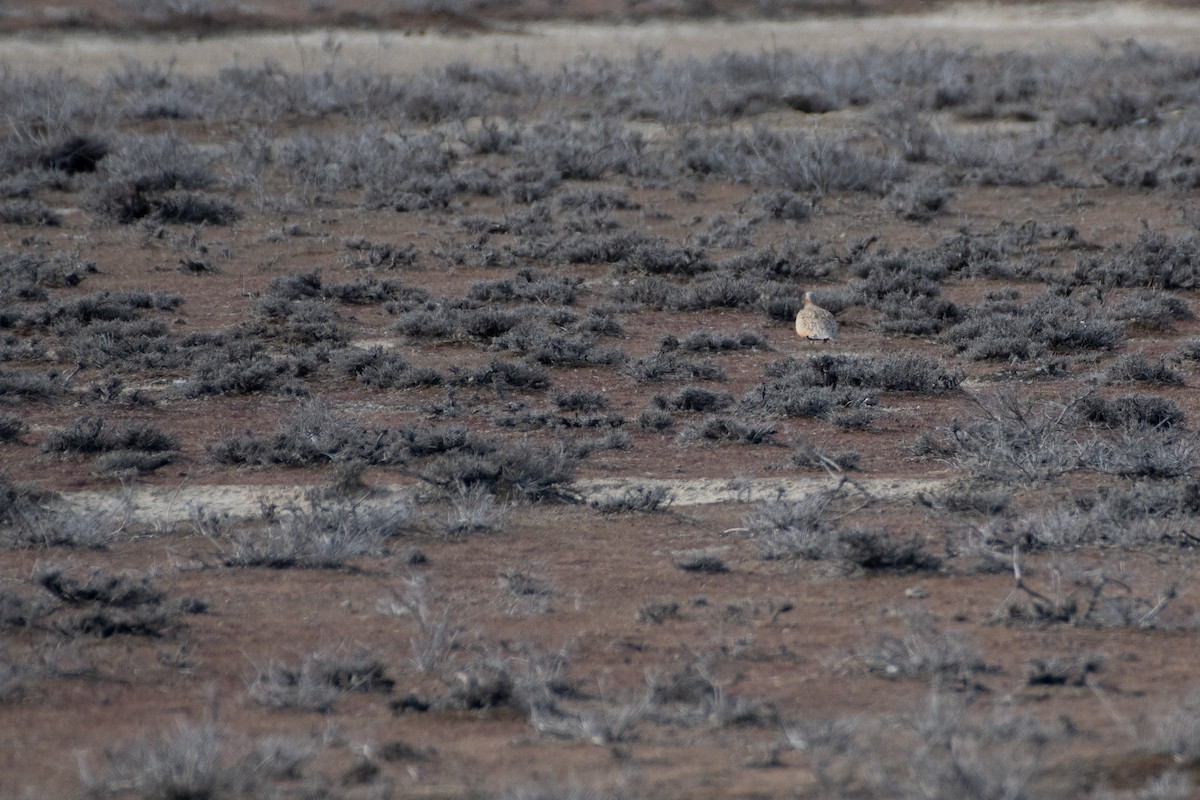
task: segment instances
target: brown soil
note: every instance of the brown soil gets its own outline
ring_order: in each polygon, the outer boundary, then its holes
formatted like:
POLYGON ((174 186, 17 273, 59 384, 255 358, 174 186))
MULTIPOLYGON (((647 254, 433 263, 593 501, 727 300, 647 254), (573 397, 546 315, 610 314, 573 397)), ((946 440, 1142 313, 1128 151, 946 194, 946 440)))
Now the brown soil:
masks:
MULTIPOLYGON (((1069 565, 1119 564, 1122 580, 1143 596, 1171 582, 1184 590, 1169 612, 1174 631, 991 624, 1009 599, 1023 599, 1010 572, 976 573, 957 568, 919 575, 833 576, 815 564, 765 560, 741 530, 753 506, 730 498, 759 500, 781 487, 795 495, 839 479, 789 467, 790 446, 802 441, 861 454, 850 520, 918 537, 935 553, 954 547, 961 526, 930 512, 926 491, 961 476, 942 465, 910 454, 917 434, 971 412, 969 396, 884 395, 880 416, 868 430, 847 433, 821 420, 780 420, 776 446, 684 445, 670 433, 631 432, 632 447, 589 456, 577 474, 584 497, 656 479, 680 493, 679 505, 657 514, 601 514, 584 503, 517 507, 500 531, 456 540, 422 536, 396 545, 393 553, 333 571, 222 567, 215 545, 187 524, 187 504, 223 507, 240 517, 258 517, 257 495, 324 484, 326 470, 237 468, 214 464, 207 449, 231 433, 267 434, 297 406, 295 398, 263 396, 186 399, 160 376, 140 386, 153 406, 102 408, 81 390, 107 377, 86 366, 70 377, 80 405, 27 403, 17 409, 31 431, 19 442, 0 445, 3 470, 82 505, 128 492, 140 507, 129 538, 100 552, 34 548, 0 552, 0 593, 24 588, 45 563, 150 574, 172 596, 200 597, 209 607, 161 637, 76 637, 36 653, 44 670, 16 700, 0 701, 0 797, 67 797, 80 792, 80 773, 103 774, 105 752, 216 716, 234 755, 271 734, 318 744, 309 773, 325 775, 335 796, 474 797, 525 786, 618 788, 631 796, 697 798, 815 797, 821 793, 811 754, 785 746, 785 725, 821 718, 853 718, 894 727, 928 700, 929 681, 869 675, 860 655, 886 634, 903 634, 914 615, 975 641, 988 668, 962 691, 976 706, 1030 714, 1056 734, 1044 781, 1063 791, 1133 790, 1172 765, 1144 744, 1158 719, 1193 689, 1200 646, 1195 630, 1197 557, 1188 549, 1027 557, 1029 584, 1045 588, 1069 565), (704 661, 724 691, 777 709, 781 719, 753 724, 639 724, 635 737, 615 743, 555 739, 510 710, 398 713, 389 701, 445 688, 438 676, 417 672, 409 662, 413 623, 380 613, 377 605, 412 575, 426 575, 467 631, 458 663, 480 652, 567 651, 569 682, 594 705, 636 701, 652 678, 704 661), (252 701, 246 683, 267 660, 294 664, 311 651, 360 649, 387 664, 396 685, 391 694, 347 693, 328 714, 273 710, 252 701), (112 421, 151 423, 179 437, 181 460, 131 482, 94 476, 87 459, 50 457, 39 446, 49 433, 98 408, 112 421), (1030 659, 1095 654, 1104 666, 1085 686, 1030 686, 1023 678, 1030 659), (500 575, 523 569, 553 586, 546 598, 513 597, 500 575), (433 749, 429 759, 406 764, 377 756, 395 741, 433 749), (676 565, 697 551, 720 556, 728 573, 689 573, 676 565), (665 603, 679 606, 664 622, 648 620, 647 608, 665 603), (352 769, 366 759, 380 774, 356 783, 352 769), (408 546, 418 546, 429 561, 410 565, 408 546)), ((64 225, 36 231, 0 226, 0 248, 78 249, 100 270, 58 298, 115 288, 178 292, 187 299, 171 323, 189 331, 219 330, 243 320, 274 276, 316 269, 327 284, 359 277, 343 246, 350 236, 429 248, 462 232, 426 228, 421 218, 334 201, 299 221, 255 211, 230 228, 201 232, 211 251, 230 248, 215 274, 188 275, 178 269, 184 231, 151 237, 138 227, 100 226, 63 195, 64 225), (274 234, 292 222, 304 226, 304 237, 274 234)), ((1085 242, 1099 246, 1134 239, 1146 224, 1171 234, 1189 228, 1172 197, 1106 188, 964 188, 954 197, 953 212, 925 226, 899 222, 873 199, 833 196, 805 228, 816 239, 845 242, 876 230, 891 249, 930 243, 966 224, 984 230, 1008 220, 1074 225, 1085 242)), ((728 379, 713 386, 738 396, 759 381, 768 362, 825 348, 837 353, 945 355, 934 340, 880 335, 851 311, 835 345, 798 343, 790 327, 747 312, 644 312, 627 321, 619 346, 632 357, 652 352, 666 333, 754 331, 769 340, 771 351, 716 356, 728 379)), ((409 19, 366 0, 356 4, 256 4, 255 11, 170 23, 170 33, 336 25, 462 32, 519 21, 610 18, 597 2, 505 5, 465 17, 409 19)), ((317 380, 311 391, 373 428, 428 420, 427 408, 446 399, 446 389, 388 390, 317 380)), ((705 185, 691 199, 663 189, 633 193, 661 215, 615 211, 626 227, 681 239, 691 224, 746 202, 749 189, 705 185)), ((386 342, 419 366, 485 365, 495 354, 473 343, 424 347, 394 335, 390 318, 373 308, 344 306, 344 322, 357 342, 386 342)), ((123 32, 159 27, 128 18, 129 2, 65 6, 55 22, 41 3, 8 0, 0 21, 11 30, 84 28, 123 32)), ((638 385, 608 367, 554 370, 554 387, 603 389, 611 411, 633 419, 665 387, 638 385)), ((971 387, 1014 378, 1049 397, 1067 396, 1087 384, 1088 365, 1075 364, 1073 378, 1046 384, 1010 365, 963 363, 971 387)), ((403 272, 404 283, 453 297, 496 271, 464 267, 440 272, 419 267, 403 272)), ((544 395, 463 389, 458 402, 486 411, 454 421, 482 429, 506 403, 546 406, 544 395)), ((1125 349, 1163 355, 1200 333, 1193 319, 1164 332, 1135 331, 1125 349)), ((1158 392, 1179 402, 1191 420, 1200 419, 1196 367, 1184 365, 1188 386, 1158 392)), ((582 307, 602 302, 608 269, 571 266, 585 280, 582 307)), ((863 15, 924 11, 928 3, 860 0, 850 10, 863 15)), ((396 493, 417 487, 413 477, 372 469, 365 480, 396 493)), ((998 283, 948 284, 951 300, 976 300, 998 283)), ((680 8, 648 6, 620 16, 680 16, 680 8)), ((803 13, 845 12, 845 3, 800 3, 803 13)), ((12 652, 36 648, 32 631, 4 644, 12 652)), ((492 201, 480 200, 463 213, 498 214, 492 201)), ((740 7, 716 2, 717 14, 735 17, 740 7)))

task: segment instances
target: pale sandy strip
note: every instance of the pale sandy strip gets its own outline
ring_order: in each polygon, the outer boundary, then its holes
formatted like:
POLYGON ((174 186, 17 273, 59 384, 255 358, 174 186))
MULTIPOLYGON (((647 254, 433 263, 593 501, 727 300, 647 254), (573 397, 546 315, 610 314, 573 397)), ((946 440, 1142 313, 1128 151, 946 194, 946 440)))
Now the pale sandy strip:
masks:
MULTIPOLYGON (((59 507, 76 511, 128 511, 137 523, 173 527, 192 518, 198 510, 239 520, 261 518, 264 507, 273 506, 279 509, 304 504, 306 488, 299 486, 194 486, 185 485, 176 487, 131 486, 124 489, 63 492, 57 502, 59 507)), ((794 499, 837 486, 838 480, 827 477, 793 477, 740 480, 718 479, 679 480, 635 478, 581 480, 572 487, 585 502, 621 497, 627 490, 637 487, 649 489, 665 488, 673 498, 672 505, 681 507, 720 503, 746 503, 777 498, 794 499)), ((850 494, 866 492, 879 499, 905 500, 946 485, 941 479, 862 479, 856 486, 846 485, 843 490, 850 494)), ((380 487, 363 502, 374 506, 409 500, 416 489, 413 485, 396 487, 380 487)))
POLYGON ((60 70, 90 78, 118 69, 127 57, 149 64, 172 65, 176 74, 209 75, 233 64, 256 68, 268 60, 290 70, 320 71, 330 66, 405 75, 460 60, 489 66, 522 63, 542 70, 573 61, 586 53, 622 59, 643 51, 656 51, 671 59, 685 55, 703 56, 722 51, 767 52, 782 48, 811 53, 845 52, 873 45, 889 47, 934 43, 976 46, 992 50, 1030 50, 1093 49, 1099 41, 1120 42, 1130 38, 1190 50, 1200 45, 1200 9, 1164 9, 1142 4, 1114 2, 1001 7, 970 3, 926 14, 855 18, 821 18, 793 21, 739 21, 652 22, 635 25, 531 24, 519 30, 466 36, 329 30, 291 34, 243 34, 190 39, 114 37, 81 32, 0 37, 0 63, 25 72, 60 70))

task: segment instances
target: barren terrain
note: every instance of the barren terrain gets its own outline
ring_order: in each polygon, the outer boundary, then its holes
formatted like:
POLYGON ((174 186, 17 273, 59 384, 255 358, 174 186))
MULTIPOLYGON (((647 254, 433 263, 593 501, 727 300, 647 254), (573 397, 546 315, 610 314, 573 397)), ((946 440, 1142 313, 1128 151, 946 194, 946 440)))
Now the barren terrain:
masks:
POLYGON ((0 797, 1185 798, 1200 780, 1200 609, 1197 604, 1200 228, 1200 14, 1183 4, 656 3, 436 4, 106 2, 58 8, 10 0, 0 12, 0 465, 0 797), (791 326, 806 289, 839 320, 836 342, 799 341, 791 326))

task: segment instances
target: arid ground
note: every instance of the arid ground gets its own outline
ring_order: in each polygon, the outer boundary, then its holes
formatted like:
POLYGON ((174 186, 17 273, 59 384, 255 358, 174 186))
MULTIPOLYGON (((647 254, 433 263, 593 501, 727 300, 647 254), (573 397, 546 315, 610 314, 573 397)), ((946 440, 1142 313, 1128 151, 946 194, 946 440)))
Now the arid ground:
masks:
POLYGON ((1186 4, 834 2, 455 2, 108 0, 58 5, 0 2, 0 707, 0 797, 707 798, 1187 798, 1200 794, 1199 399, 1200 14, 1186 4), (806 289, 839 320, 836 341, 799 340, 791 326, 806 289))

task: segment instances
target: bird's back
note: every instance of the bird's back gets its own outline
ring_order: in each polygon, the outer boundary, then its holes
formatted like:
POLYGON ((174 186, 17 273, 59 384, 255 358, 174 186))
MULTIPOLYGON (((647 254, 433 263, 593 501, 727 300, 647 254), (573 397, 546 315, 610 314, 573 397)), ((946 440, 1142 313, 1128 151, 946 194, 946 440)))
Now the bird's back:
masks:
POLYGON ((836 340, 838 329, 836 320, 833 314, 827 310, 811 304, 807 304, 797 313, 795 325, 796 332, 800 337, 815 340, 836 340))

